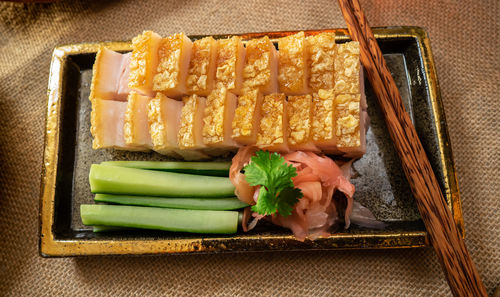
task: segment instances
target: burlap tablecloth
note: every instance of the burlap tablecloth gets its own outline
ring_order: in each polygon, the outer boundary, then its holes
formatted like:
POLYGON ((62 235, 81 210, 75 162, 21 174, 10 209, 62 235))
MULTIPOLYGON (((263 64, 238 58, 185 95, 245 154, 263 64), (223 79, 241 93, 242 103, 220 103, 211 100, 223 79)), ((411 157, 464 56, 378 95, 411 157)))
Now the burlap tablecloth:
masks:
MULTIPOLYGON (((46 94, 50 60, 53 48, 62 44, 110 40, 127 40, 145 29, 152 29, 164 35, 182 31, 191 34, 241 33, 252 31, 293 30, 346 27, 336 1, 312 1, 308 4, 297 1, 212 1, 185 2, 161 1, 72 1, 38 5, 0 4, 0 258, 0 296, 105 296, 152 295, 299 296, 310 295, 333 296, 446 296, 450 293, 434 252, 430 249, 366 251, 284 252, 241 254, 146 257, 106 257, 42 259, 38 253, 38 221, 40 174, 42 163, 46 94)), ((463 205, 468 247, 490 294, 500 283, 500 241, 499 122, 497 116, 500 112, 499 1, 372 1, 361 2, 372 26, 413 25, 425 27, 429 31, 453 146, 463 205)))

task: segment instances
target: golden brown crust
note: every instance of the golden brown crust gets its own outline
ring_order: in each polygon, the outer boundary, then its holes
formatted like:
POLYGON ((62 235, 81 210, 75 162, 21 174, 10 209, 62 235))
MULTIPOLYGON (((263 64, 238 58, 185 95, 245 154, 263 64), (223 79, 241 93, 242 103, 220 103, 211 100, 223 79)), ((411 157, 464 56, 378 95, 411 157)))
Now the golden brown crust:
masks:
POLYGON ((150 99, 149 97, 141 95, 134 91, 133 91, 128 94, 123 131, 124 139, 126 144, 131 146, 140 147, 145 150, 149 150, 151 146, 151 140, 148 129, 147 114, 148 103, 150 99), (148 135, 143 135, 145 131, 148 135))
POLYGON ((301 96, 289 96, 287 105, 289 129, 290 133, 288 137, 288 141, 290 145, 296 145, 303 144, 309 142, 310 138, 311 125, 312 123, 311 119, 312 99, 312 95, 303 95, 301 96))
POLYGON ((274 46, 269 39, 267 35, 262 38, 249 40, 246 45, 246 64, 243 72, 244 88, 249 89, 264 87, 271 83, 271 60, 273 57, 274 46))
POLYGON ((92 108, 91 115, 91 127, 90 131, 92 136, 93 136, 93 140, 92 145, 93 149, 98 149, 103 147, 102 132, 103 127, 101 127, 102 119, 101 121, 102 114, 101 109, 103 108, 101 104, 101 99, 91 97, 92 108))
POLYGON ((103 53, 104 47, 101 46, 98 50, 96 56, 96 57, 92 71, 92 78, 90 90, 90 94, 89 98, 92 102, 95 98, 96 100, 96 89, 98 82, 101 78, 100 77, 100 70, 98 64, 100 66, 103 53))
POLYGON ((318 142, 329 141, 334 140, 334 129, 333 125, 334 109, 334 102, 335 96, 333 90, 319 90, 319 92, 313 95, 313 116, 311 134, 313 141, 318 142))
POLYGON ((128 85, 130 89, 148 91, 152 89, 153 80, 153 76, 156 70, 157 52, 157 48, 160 36, 151 31, 144 31, 143 33, 132 40, 132 47, 133 49, 130 62, 130 68, 129 81, 128 85))
POLYGON ((337 48, 337 56, 335 62, 335 93, 340 94, 360 94, 360 53, 359 44, 357 41, 353 41, 342 44, 339 44, 337 48))
POLYGON ((262 96, 258 90, 254 89, 246 92, 241 96, 238 97, 238 105, 235 111, 235 115, 232 122, 232 133, 233 138, 247 137, 256 136, 251 134, 256 130, 254 126, 259 123, 254 120, 258 118, 258 114, 261 101, 262 96))
POLYGON ((170 92, 168 91, 179 89, 180 93, 185 92, 185 81, 183 81, 183 67, 184 59, 189 58, 191 48, 190 41, 183 32, 166 37, 161 40, 158 49, 158 64, 156 70, 157 72, 153 80, 153 90, 155 91, 170 92))
POLYGON ((216 84, 229 90, 238 90, 241 86, 239 85, 242 78, 242 73, 239 73, 240 70, 238 66, 244 63, 244 61, 240 61, 245 58, 240 53, 243 48, 243 44, 241 42, 241 38, 237 36, 230 37, 232 38, 218 40, 218 50, 216 76, 216 84))
POLYGON ((215 58, 217 54, 217 42, 210 36, 205 38, 197 40, 193 43, 192 52, 188 74, 186 81, 186 85, 188 93, 202 95, 200 94, 207 95, 212 90, 216 67, 215 62, 215 58))
POLYGON ((203 139, 205 144, 215 144, 224 142, 224 115, 227 91, 227 88, 221 87, 211 92, 211 93, 207 98, 204 114, 203 139))
POLYGON ((340 148, 345 148, 358 147, 361 145, 360 134, 360 94, 340 94, 336 95, 334 103, 335 117, 334 121, 335 125, 335 134, 337 138, 337 146, 340 148))
POLYGON ((278 78, 280 89, 280 91, 289 94, 304 94, 308 92, 308 78, 307 53, 304 32, 299 32, 299 33, 281 38, 278 40, 279 57, 278 78))
POLYGON ((191 95, 191 96, 183 98, 184 105, 182 108, 181 117, 181 121, 178 136, 178 143, 180 150, 177 151, 185 160, 196 160, 207 159, 210 157, 198 150, 205 147, 200 138, 201 128, 197 125, 201 125, 201 121, 197 123, 199 117, 204 115, 203 107, 205 98, 200 97, 196 95, 191 95))
POLYGON ((181 118, 181 122, 179 131, 178 136, 178 140, 179 148, 183 149, 196 148, 195 135, 195 119, 196 111, 199 107, 199 103, 198 96, 193 94, 193 95, 183 98, 184 105, 182 109, 181 118))
POLYGON ((162 118, 162 111, 161 102, 162 98, 168 98, 161 93, 157 93, 156 97, 150 100, 148 104, 148 117, 149 129, 153 145, 155 151, 164 149, 167 145, 166 134, 166 129, 165 124, 162 118))
POLYGON ((306 40, 308 51, 308 59, 310 70, 309 85, 312 90, 316 92, 320 89, 334 89, 335 60, 337 49, 335 42, 335 33, 324 32, 316 35, 307 37, 306 40))
POLYGON ((134 151, 138 150, 138 147, 128 146, 125 142, 123 136, 123 128, 125 113, 127 106, 127 102, 110 100, 106 100, 98 98, 94 98, 92 101, 91 122, 91 133, 93 137, 93 149, 113 148, 118 149, 124 149, 134 151))
POLYGON ((134 111, 138 108, 138 104, 137 100, 138 94, 135 92, 131 92, 128 97, 127 107, 125 115, 124 129, 123 131, 124 135, 125 143, 130 144, 135 144, 137 141, 136 137, 137 133, 134 132, 135 113, 134 111))
POLYGON ((285 112, 286 96, 282 92, 265 96, 263 102, 261 110, 262 118, 260 124, 260 129, 257 138, 256 146, 265 147, 279 145, 286 145, 286 127, 284 127, 284 123, 286 115, 285 112))

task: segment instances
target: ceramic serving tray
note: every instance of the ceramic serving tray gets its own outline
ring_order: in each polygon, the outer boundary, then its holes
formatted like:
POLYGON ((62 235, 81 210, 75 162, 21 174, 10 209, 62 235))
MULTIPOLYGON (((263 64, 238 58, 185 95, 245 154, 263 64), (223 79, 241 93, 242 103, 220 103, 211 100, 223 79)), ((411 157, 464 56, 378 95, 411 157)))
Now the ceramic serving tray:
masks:
MULTIPOLYGON (((61 46, 54 50, 49 77, 44 161, 42 172, 40 219, 40 252, 42 256, 79 256, 84 255, 202 253, 289 250, 312 250, 366 248, 399 248, 422 247, 428 245, 427 235, 409 186, 406 180, 381 112, 369 83, 365 82, 370 124, 367 134, 367 154, 353 164, 355 173, 352 182, 356 188, 354 199, 370 209, 378 219, 388 224, 384 230, 372 230, 352 226, 347 230, 341 229, 327 238, 301 242, 294 239, 290 231, 263 222, 250 232, 241 231, 232 235, 207 235, 141 230, 101 233, 97 234, 81 223, 79 210, 80 204, 93 203, 93 195, 90 191, 88 176, 91 163, 113 160, 169 160, 156 153, 143 153, 108 150, 93 150, 91 145, 89 96, 93 62, 98 48, 103 45, 113 50, 124 52, 131 50, 131 42, 104 42, 61 46)), ((399 88, 407 110, 410 114, 458 227, 463 235, 463 221, 456 175, 437 78, 428 37, 423 29, 415 27, 386 27, 373 30, 389 67, 399 88)), ((274 42, 280 37, 296 33, 291 31, 242 34, 244 40, 261 37, 267 34, 274 42)), ((350 40, 347 30, 343 29, 305 31, 306 35, 327 31, 336 33, 338 43, 350 40)), ((193 41, 204 36, 192 36, 193 41)), ((214 38, 224 38, 229 35, 221 35, 214 38)))

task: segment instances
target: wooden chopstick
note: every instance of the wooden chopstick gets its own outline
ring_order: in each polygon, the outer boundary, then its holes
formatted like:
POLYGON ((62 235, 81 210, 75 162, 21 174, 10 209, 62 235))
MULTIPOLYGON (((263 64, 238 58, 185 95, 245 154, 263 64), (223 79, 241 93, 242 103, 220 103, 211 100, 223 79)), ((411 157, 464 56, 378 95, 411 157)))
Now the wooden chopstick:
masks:
POLYGON ((408 114, 405 109, 398 89, 384 59, 380 49, 357 0, 338 0, 352 39, 359 42, 361 60, 385 117, 389 132, 397 150, 403 168, 417 202, 418 208, 428 232, 430 241, 437 255, 448 282, 454 296, 487 296, 486 289, 461 237, 452 215, 446 203, 432 168, 408 114))

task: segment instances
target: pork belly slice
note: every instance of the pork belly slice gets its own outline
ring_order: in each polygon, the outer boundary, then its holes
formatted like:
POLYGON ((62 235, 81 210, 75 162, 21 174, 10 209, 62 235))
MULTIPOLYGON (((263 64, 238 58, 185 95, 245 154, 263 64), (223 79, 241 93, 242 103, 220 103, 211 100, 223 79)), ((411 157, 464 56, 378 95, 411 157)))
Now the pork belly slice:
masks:
POLYGON ((290 150, 315 151, 319 151, 317 147, 313 144, 311 136, 312 116, 312 95, 302 95, 300 96, 289 96, 287 104, 288 120, 288 127, 289 131, 288 140, 288 145, 290 150))
POLYGON ((112 148, 131 151, 138 150, 138 148, 127 145, 124 138, 124 129, 125 115, 127 108, 127 102, 100 99, 95 97, 92 101, 91 122, 91 133, 93 137, 93 149, 112 148))
POLYGON ((191 57, 186 82, 187 94, 196 94, 202 96, 208 96, 213 89, 215 82, 216 60, 218 51, 217 42, 211 37, 205 37, 205 38, 197 40, 193 43, 191 57))
POLYGON ((130 53, 123 54, 101 47, 97 53, 95 62, 93 68, 93 74, 91 88, 90 100, 97 98, 107 100, 111 100, 126 101, 129 90, 127 86, 128 82, 128 78, 130 57, 130 53))
POLYGON ((260 109, 262 105, 263 97, 262 93, 256 89, 246 91, 243 95, 238 97, 238 102, 232 123, 232 136, 234 140, 243 145, 255 145, 261 118, 261 111, 260 109))
POLYGON ((128 85, 130 73, 130 62, 132 54, 133 53, 129 52, 125 54, 123 54, 120 78, 118 82, 117 89, 117 98, 120 100, 126 100, 127 97, 130 92, 128 85))
POLYGON ((306 42, 304 32, 299 32, 299 33, 285 37, 279 39, 278 44, 279 53, 278 78, 280 91, 288 95, 301 95, 309 93, 308 81, 309 73, 309 69, 307 61, 307 53, 306 42))
POLYGON ((246 63, 243 72, 243 80, 244 89, 258 89, 264 94, 269 94, 278 92, 277 72, 278 70, 278 54, 274 46, 267 36, 261 38, 249 40, 246 45, 246 63))
POLYGON ((259 128, 259 132, 257 136, 256 144, 259 148, 270 151, 284 152, 288 152, 288 143, 287 145, 288 135, 287 104, 285 95, 281 93, 276 93, 265 96, 263 102, 261 109, 261 119, 259 128))
POLYGON ((335 33, 326 32, 311 36, 306 38, 306 43, 308 51, 308 66, 310 70, 309 85, 313 92, 317 92, 321 89, 334 89, 335 81, 335 62, 337 51, 337 46, 335 42, 335 33))
POLYGON ((313 94, 313 102, 312 106, 313 114, 312 118, 311 135, 313 143, 325 153, 334 154, 338 154, 340 153, 337 148, 335 133, 334 118, 334 106, 335 94, 333 89, 326 90, 320 89, 318 92, 313 94))
POLYGON ((184 104, 181 111, 181 115, 180 126, 177 138, 179 149, 177 153, 187 160, 198 160, 207 159, 210 157, 201 151, 206 147, 203 141, 203 137, 202 133, 204 112, 206 104, 206 98, 195 95, 190 95, 192 96, 182 98, 184 104))
POLYGON ((217 67, 216 72, 216 86, 220 85, 236 95, 240 95, 241 93, 243 82, 243 71, 245 63, 245 48, 240 37, 236 36, 230 37, 232 38, 218 40, 218 54, 216 63, 217 67))
POLYGON ((130 70, 128 86, 130 89, 147 96, 154 97, 155 94, 153 90, 153 79, 156 72, 158 61, 158 49, 161 39, 159 35, 151 31, 145 31, 140 35, 139 35, 132 40, 132 54, 130 60, 130 70))
POLYGON ((148 104, 151 98, 146 96, 141 95, 134 91, 129 94, 127 101, 127 108, 125 113, 124 130, 124 135, 125 143, 129 146, 135 147, 138 150, 149 151, 152 147, 152 142, 149 130, 148 115, 148 104))
POLYGON ((367 119, 367 115, 366 111, 362 109, 361 98, 361 94, 339 94, 335 96, 334 105, 334 116, 335 134, 337 145, 337 149, 346 157, 361 157, 366 151, 366 127, 365 123, 367 119))
POLYGON ((207 97, 203 120, 204 124, 202 132, 204 144, 209 148, 205 151, 212 155, 219 155, 238 147, 237 143, 232 138, 232 123, 237 103, 237 99, 235 95, 222 86, 216 89, 207 97))
POLYGON ((176 152, 178 149, 177 136, 179 131, 181 115, 181 111, 183 106, 182 102, 167 97, 161 93, 157 93, 155 97, 148 102, 148 114, 149 132, 153 146, 153 150, 161 154, 173 157, 180 157, 176 152))
POLYGON ((359 43, 355 41, 337 45, 337 55, 335 61, 335 82, 334 89, 336 94, 357 94, 364 93, 364 83, 362 67, 360 61, 360 52, 359 43))
POLYGON ((153 81, 153 90, 162 92, 164 94, 169 97, 178 97, 187 93, 186 86, 186 81, 192 49, 192 41, 183 33, 178 33, 162 39, 158 49, 158 63, 153 81))

